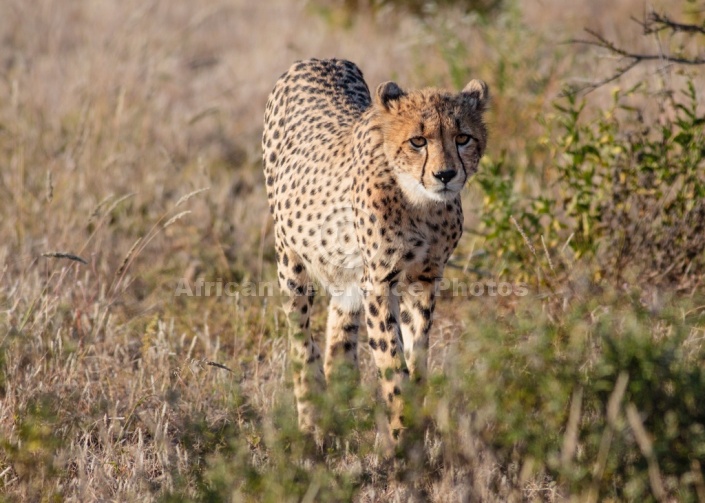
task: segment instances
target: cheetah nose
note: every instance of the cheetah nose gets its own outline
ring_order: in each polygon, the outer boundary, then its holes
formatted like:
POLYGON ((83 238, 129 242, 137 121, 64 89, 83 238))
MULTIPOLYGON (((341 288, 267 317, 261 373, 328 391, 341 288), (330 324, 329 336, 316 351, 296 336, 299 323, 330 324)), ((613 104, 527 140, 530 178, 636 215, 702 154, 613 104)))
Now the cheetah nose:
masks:
POLYGON ((450 169, 451 170, 446 170, 434 173, 432 175, 443 183, 446 184, 457 175, 457 171, 450 169))

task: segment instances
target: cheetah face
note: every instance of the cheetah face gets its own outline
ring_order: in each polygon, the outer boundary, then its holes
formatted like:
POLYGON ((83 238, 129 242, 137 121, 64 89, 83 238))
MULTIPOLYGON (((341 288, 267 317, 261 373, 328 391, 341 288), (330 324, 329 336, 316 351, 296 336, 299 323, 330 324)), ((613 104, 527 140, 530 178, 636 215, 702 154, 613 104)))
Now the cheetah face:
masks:
POLYGON ((439 202, 450 201, 457 197, 470 176, 476 172, 479 161, 485 150, 487 133, 483 118, 489 96, 487 85, 480 80, 472 80, 459 94, 449 94, 433 89, 405 92, 392 82, 381 84, 377 90, 375 104, 381 124, 385 155, 405 196, 414 204, 423 205, 434 201, 439 202))

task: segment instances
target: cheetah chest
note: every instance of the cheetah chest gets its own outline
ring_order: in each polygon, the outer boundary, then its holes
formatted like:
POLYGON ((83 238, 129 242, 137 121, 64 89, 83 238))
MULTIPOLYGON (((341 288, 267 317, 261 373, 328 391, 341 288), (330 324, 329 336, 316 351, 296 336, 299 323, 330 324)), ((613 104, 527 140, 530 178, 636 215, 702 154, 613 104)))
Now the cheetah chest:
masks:
POLYGON ((309 225, 294 229, 307 237, 296 239, 284 235, 304 261, 309 274, 326 288, 332 291, 350 290, 360 287, 363 276, 366 256, 368 264, 385 264, 390 270, 394 269, 401 273, 414 270, 426 262, 429 256, 433 255, 434 241, 430 237, 432 231, 425 221, 408 216, 401 226, 391 225, 379 225, 369 236, 366 229, 359 229, 360 209, 356 211, 349 203, 341 203, 327 208, 323 211, 320 219, 314 218, 314 222, 309 225))
POLYGON ((305 237, 297 239, 287 235, 292 231, 283 230, 284 235, 304 261, 310 274, 327 289, 336 288, 344 289, 358 284, 363 274, 363 263, 361 251, 358 245, 355 233, 353 208, 348 204, 342 202, 325 208, 316 217, 320 214, 320 218, 314 218, 312 222, 297 227, 293 230, 305 237))

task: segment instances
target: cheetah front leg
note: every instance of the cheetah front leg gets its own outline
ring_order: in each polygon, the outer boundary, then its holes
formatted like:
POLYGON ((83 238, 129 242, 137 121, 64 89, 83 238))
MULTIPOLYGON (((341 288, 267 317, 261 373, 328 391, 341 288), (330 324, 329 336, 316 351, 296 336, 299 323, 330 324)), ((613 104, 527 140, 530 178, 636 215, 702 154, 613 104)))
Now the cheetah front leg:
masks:
POLYGON ((278 254, 279 281, 283 296, 283 308, 287 317, 290 354, 293 376, 294 391, 297 403, 298 421, 300 430, 309 433, 315 433, 317 424, 317 411, 313 400, 323 391, 325 383, 323 374, 320 349, 311 335, 310 326, 310 314, 314 297, 313 286, 301 260, 295 252, 288 250, 280 250, 278 254))
POLYGON ((360 303, 351 304, 347 298, 339 296, 333 296, 330 302, 327 322, 325 360, 324 368, 326 380, 329 382, 337 376, 344 377, 347 373, 357 374, 358 366, 358 334, 362 312, 360 303))
POLYGON ((378 369, 382 396, 388 407, 390 432, 394 440, 398 439, 401 432, 404 427, 403 404, 401 394, 407 383, 409 373, 402 354, 402 345, 400 329, 395 314, 394 297, 390 290, 390 283, 376 286, 365 294, 365 303, 366 321, 368 329, 368 342, 373 354, 374 360, 378 369))
POLYGON ((401 293, 400 314, 401 330, 405 357, 413 382, 418 383, 424 383, 427 378, 427 373, 429 342, 429 337, 437 292, 438 283, 435 277, 421 276, 409 284, 401 293))

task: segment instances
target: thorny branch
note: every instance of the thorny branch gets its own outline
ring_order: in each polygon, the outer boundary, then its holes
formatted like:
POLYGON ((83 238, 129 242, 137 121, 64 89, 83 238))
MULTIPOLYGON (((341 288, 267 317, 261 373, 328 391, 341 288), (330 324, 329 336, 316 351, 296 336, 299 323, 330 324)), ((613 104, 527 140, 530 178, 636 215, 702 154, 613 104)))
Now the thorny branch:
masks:
POLYGON ((673 21, 667 16, 651 11, 642 22, 634 18, 631 18, 643 27, 645 34, 657 33, 665 30, 669 30, 673 33, 696 33, 705 34, 705 25, 684 24, 673 21))
MULTIPOLYGON (((593 30, 586 28, 585 31, 592 37, 588 39, 573 39, 570 43, 593 46, 603 49, 616 56, 620 57, 621 65, 607 78, 581 86, 572 87, 566 94, 588 93, 600 87, 621 77, 642 62, 651 61, 658 61, 669 64, 694 65, 705 65, 705 56, 686 57, 663 54, 637 53, 621 47, 593 30)), ((680 23, 671 20, 668 16, 652 11, 642 21, 632 18, 636 22, 642 26, 645 35, 658 33, 667 30, 674 34, 678 33, 697 34, 705 34, 705 25, 700 25, 680 23)))

